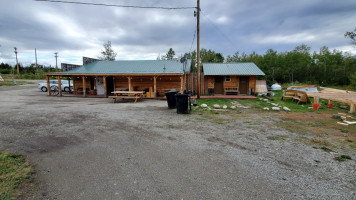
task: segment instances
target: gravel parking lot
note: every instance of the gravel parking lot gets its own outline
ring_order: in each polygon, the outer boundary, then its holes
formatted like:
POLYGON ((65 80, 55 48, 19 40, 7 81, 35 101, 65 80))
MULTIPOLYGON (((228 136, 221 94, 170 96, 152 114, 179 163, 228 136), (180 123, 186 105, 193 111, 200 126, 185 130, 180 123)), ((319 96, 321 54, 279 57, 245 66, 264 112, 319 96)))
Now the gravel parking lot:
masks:
MULTIPOLYGON (((169 110, 165 101, 159 100, 146 100, 135 104, 130 102, 113 104, 111 99, 102 98, 48 97, 33 84, 13 87, 0 87, 0 150, 8 150, 26 155, 35 166, 37 179, 39 184, 32 199, 356 199, 356 164, 354 160, 339 162, 334 160, 334 153, 329 153, 294 140, 297 134, 285 130, 274 125, 277 120, 264 115, 254 114, 244 115, 227 123, 219 124, 197 113, 186 115, 177 115, 174 110, 169 110), (269 140, 270 136, 287 136, 282 140, 269 140)), ((355 152, 347 152, 355 159, 355 152)))

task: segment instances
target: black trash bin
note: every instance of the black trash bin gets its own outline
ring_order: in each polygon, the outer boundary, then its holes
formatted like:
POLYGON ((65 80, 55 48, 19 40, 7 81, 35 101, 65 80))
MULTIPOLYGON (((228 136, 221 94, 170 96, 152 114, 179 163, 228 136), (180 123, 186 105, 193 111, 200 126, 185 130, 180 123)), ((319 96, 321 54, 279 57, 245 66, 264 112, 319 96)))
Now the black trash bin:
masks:
POLYGON ((170 91, 165 93, 168 105, 169 110, 170 109, 172 109, 176 108, 176 99, 175 95, 177 94, 177 91, 170 91))
POLYGON ((188 107, 190 103, 190 95, 186 94, 176 94, 175 97, 176 97, 177 113, 178 114, 188 114, 188 107))

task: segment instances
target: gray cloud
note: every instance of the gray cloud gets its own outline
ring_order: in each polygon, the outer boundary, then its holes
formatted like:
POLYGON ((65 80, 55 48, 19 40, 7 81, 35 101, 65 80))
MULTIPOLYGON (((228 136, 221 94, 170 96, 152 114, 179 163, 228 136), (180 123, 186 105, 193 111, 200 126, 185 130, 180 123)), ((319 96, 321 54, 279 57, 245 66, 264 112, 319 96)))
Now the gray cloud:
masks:
MULTIPOLYGON (((185 53, 190 49, 196 24, 193 14, 193 10, 157 10, 105 7, 39 2, 27 0, 19 2, 8 0, 1 0, 0 8, 0 62, 14 62, 13 46, 18 47, 22 62, 29 63, 33 61, 33 52, 36 47, 43 63, 54 64, 53 52, 59 52, 61 62, 75 62, 79 63, 82 56, 99 56, 103 43, 110 40, 118 54, 118 59, 155 59, 158 55, 166 52, 172 47, 178 55, 185 53)), ((344 32, 355 29, 354 19, 356 19, 356 2, 352 0, 337 1, 327 0, 305 1, 307 0, 295 1, 273 0, 269 1, 259 0, 253 2, 245 0, 227 0, 221 1, 203 0, 201 4, 202 13, 201 20, 201 48, 209 48, 227 55, 239 51, 263 53, 270 48, 280 51, 288 51, 303 43, 311 46, 314 51, 325 45, 331 48, 352 49, 348 40, 343 37, 344 32)), ((195 6, 196 1, 187 0, 175 1, 155 0, 144 2, 137 0, 128 0, 114 1, 106 0, 99 3, 131 5, 158 6, 195 6)), ((86 0, 87 2, 99 2, 92 0, 86 0)))

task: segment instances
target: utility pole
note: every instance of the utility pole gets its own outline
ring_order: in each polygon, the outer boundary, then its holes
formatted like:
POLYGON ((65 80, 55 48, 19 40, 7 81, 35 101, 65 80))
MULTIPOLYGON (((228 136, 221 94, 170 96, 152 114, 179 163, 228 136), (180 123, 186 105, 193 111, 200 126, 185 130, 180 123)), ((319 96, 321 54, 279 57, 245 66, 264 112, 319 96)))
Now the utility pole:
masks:
POLYGON ((15 51, 14 51, 16 56, 17 70, 17 74, 21 73, 19 71, 18 59, 17 55, 18 51, 17 53, 17 49, 18 48, 14 47, 15 51))
POLYGON ((35 47, 35 53, 36 65, 36 69, 38 72, 38 67, 37 58, 37 54, 36 49, 35 47))
POLYGON ((197 0, 197 99, 200 99, 200 2, 201 1, 197 0))
POLYGON ((56 62, 56 72, 58 72, 57 57, 58 59, 58 52, 53 53, 55 54, 56 62))

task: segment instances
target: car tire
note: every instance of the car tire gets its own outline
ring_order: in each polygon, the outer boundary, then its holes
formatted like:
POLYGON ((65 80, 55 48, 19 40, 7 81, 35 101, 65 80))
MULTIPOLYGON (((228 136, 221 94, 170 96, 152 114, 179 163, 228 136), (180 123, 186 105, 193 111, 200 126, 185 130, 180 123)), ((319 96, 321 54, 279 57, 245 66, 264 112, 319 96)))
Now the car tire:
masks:
POLYGON ((65 87, 64 90, 66 92, 70 92, 70 91, 69 87, 65 87))
POLYGON ((41 90, 43 92, 47 92, 47 88, 46 87, 42 87, 41 90))

